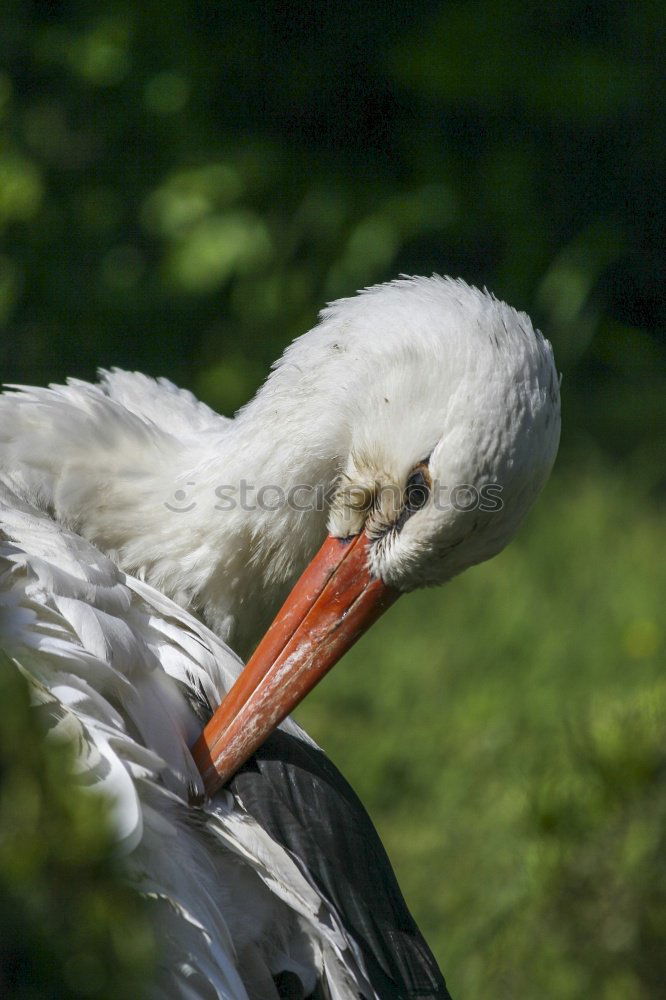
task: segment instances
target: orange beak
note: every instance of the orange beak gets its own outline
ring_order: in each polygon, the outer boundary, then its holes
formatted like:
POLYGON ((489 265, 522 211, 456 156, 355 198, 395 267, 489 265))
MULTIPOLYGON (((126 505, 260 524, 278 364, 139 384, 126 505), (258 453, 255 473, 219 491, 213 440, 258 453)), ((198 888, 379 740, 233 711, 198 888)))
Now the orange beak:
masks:
POLYGON ((207 725, 192 749, 194 759, 202 775, 207 793, 211 794, 231 777, 353 644, 400 594, 372 575, 368 565, 369 537, 363 532, 350 539, 328 538, 301 576, 241 674, 207 725))

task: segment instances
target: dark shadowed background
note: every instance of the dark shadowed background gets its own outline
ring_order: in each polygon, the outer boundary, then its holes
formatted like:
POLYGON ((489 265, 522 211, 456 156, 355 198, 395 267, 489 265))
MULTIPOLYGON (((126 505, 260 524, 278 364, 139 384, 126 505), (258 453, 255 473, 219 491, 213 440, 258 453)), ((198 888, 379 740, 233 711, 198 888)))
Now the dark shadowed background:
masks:
MULTIPOLYGON (((525 530, 508 552, 440 591, 413 595, 396 606, 311 698, 299 715, 355 785, 381 831, 407 897, 457 998, 653 1000, 665 982, 666 685, 657 670, 664 653, 664 492, 666 356, 660 227, 663 203, 664 119, 657 55, 665 20, 658 2, 426 2, 293 4, 4 0, 0 12, 0 378, 42 384, 116 365, 172 378, 228 414, 248 398, 289 339, 311 327, 324 302, 403 272, 457 274, 527 311, 553 342, 563 378, 563 446, 556 473, 525 530)), ((0 973, 18 997, 136 995, 136 981, 149 978, 151 947, 134 902, 118 885, 104 830, 52 786, 41 754, 27 760, 16 737, 16 717, 32 725, 21 707, 0 715, 4 821, 0 849, 0 919, 15 928, 2 948, 0 973), (112 928, 126 920, 138 929, 123 944, 112 928), (34 793, 17 802, 17 782, 34 793), (63 829, 75 831, 62 852, 63 829)), ((4 704, 23 706, 22 692, 12 690, 4 704)))

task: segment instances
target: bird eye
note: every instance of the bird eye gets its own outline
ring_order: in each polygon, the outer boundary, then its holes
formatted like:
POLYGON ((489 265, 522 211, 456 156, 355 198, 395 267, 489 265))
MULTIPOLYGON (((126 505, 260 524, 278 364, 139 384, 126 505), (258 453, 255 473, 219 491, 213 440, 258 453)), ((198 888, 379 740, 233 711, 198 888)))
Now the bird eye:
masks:
POLYGON ((409 512, 410 514, 422 508, 428 500, 430 495, 430 481, 427 468, 423 465, 415 469, 408 478, 404 492, 403 509, 409 512))

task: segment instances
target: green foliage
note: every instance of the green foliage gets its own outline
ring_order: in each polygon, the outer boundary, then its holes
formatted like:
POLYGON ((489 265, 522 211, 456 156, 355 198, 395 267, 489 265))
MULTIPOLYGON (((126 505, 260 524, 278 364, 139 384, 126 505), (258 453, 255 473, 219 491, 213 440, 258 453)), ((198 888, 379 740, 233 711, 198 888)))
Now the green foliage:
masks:
POLYGON ((44 740, 28 701, 27 686, 13 664, 0 652, 0 902, 0 994, 10 1000, 40 1000, 47 998, 110 1000, 119 996, 142 997, 152 970, 154 948, 151 929, 138 896, 122 883, 120 863, 114 855, 107 810, 98 798, 82 794, 71 775, 72 750, 44 740))
MULTIPOLYGON (((0 379, 41 384, 113 364, 169 376, 229 413, 246 400, 286 341, 309 327, 323 301, 401 272, 460 274, 530 312, 553 341, 564 376, 564 469, 538 506, 528 529, 504 555, 437 592, 401 601, 303 709, 303 718, 355 784, 378 821, 410 901, 459 997, 648 1000, 664 985, 663 941, 664 693, 656 663, 663 655, 664 531, 656 513, 664 456, 664 331, 661 249, 663 130, 658 70, 661 5, 648 0, 631 3, 436 2, 237 5, 74 0, 50 4, 6 0, 0 11, 3 58, 0 78, 0 379)), ((38 742, 19 689, 8 688, 0 721, 5 789, 26 771, 25 793, 4 794, 0 868, 7 977, 29 961, 36 995, 60 995, 97 981, 101 995, 135 995, 141 961, 123 953, 110 915, 115 906, 128 914, 117 925, 144 926, 114 876, 104 823, 63 781, 63 758, 38 742), (83 976, 88 952, 97 971, 83 976)), ((122 939, 145 941, 140 928, 122 939)))
POLYGON ((164 5, 114 0, 44 5, 8 0, 0 12, 5 58, 0 80, 0 229, 7 246, 0 258, 0 320, 8 332, 0 351, 4 378, 38 383, 74 375, 91 377, 97 364, 117 364, 174 377, 226 411, 236 407, 290 338, 308 328, 322 302, 403 271, 459 273, 529 311, 554 340, 567 396, 566 444, 592 439, 615 454, 627 454, 642 442, 644 421, 663 418, 662 380, 655 371, 664 365, 663 310, 657 222, 664 199, 656 168, 663 158, 663 120, 658 101, 659 6, 645 0, 629 5, 608 1, 594 5, 411 1, 404 4, 191 5, 180 0, 164 5))
POLYGON ((299 716, 353 783, 378 825, 405 892, 444 968, 454 996, 570 1000, 593 996, 613 1000, 652 1000, 665 980, 666 860, 664 837, 666 814, 666 688, 661 673, 666 639, 663 624, 666 565, 657 557, 666 543, 663 515, 642 490, 614 470, 595 469, 557 475, 531 516, 526 531, 500 556, 438 590, 404 596, 302 707, 299 716))

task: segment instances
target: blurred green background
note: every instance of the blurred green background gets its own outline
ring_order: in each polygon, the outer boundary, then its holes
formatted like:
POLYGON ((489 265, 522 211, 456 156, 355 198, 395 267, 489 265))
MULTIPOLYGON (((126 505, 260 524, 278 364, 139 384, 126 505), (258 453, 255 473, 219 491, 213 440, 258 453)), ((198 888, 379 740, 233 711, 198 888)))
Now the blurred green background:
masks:
MULTIPOLYGON (((552 340, 563 376, 563 444, 556 472, 524 532, 504 555, 437 592, 414 595, 398 604, 300 711, 300 717, 359 790, 387 845, 411 908, 438 956, 455 998, 653 1000, 666 984, 666 683, 658 673, 664 650, 664 484, 666 375, 660 229, 663 202, 664 120, 657 55, 665 17, 658 2, 428 2, 287 4, 5 0, 0 10, 0 378, 7 382, 48 383, 71 375, 91 379, 98 364, 167 375, 228 414, 248 398, 286 342, 311 326, 325 301, 403 272, 460 274, 528 312, 552 340)), ((106 883, 115 921, 139 927, 142 915, 123 894, 83 811, 68 819, 52 806, 13 811, 0 843, 0 919, 32 930, 4 937, 0 983, 26 960, 16 940, 48 941, 49 957, 31 970, 35 989, 16 996, 102 996, 135 995, 140 967, 149 978, 151 945, 129 955, 104 943, 112 922, 101 903, 106 883), (74 857, 79 895, 68 907, 86 918, 63 920, 60 889, 74 857), (94 975, 56 965, 61 950, 93 956, 94 975), (64 860, 56 851, 65 821, 78 831, 64 860)), ((30 767, 44 804, 53 796, 40 754, 27 761, 9 730, 9 709, 3 712, 3 796, 30 767)))

